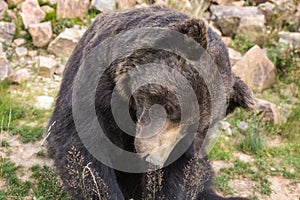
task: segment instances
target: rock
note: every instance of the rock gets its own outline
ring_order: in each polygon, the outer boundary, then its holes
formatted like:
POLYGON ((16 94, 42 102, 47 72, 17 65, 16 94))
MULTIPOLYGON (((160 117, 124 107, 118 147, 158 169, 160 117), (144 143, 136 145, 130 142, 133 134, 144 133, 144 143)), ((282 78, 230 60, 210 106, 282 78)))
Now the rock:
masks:
POLYGON ((23 38, 18 38, 14 40, 13 43, 16 47, 18 47, 26 43, 26 40, 23 38))
POLYGON ((117 7, 120 9, 126 9, 134 7, 136 5, 136 1, 134 0, 116 0, 117 7))
POLYGON ((18 83, 19 84, 23 82, 28 80, 30 78, 30 74, 28 70, 29 69, 23 68, 25 69, 21 69, 15 72, 14 75, 12 75, 10 79, 15 83, 18 83))
MULTIPOLYGON (((116 4, 115 0, 92 0, 91 5, 95 7, 96 9, 100 11, 111 10, 115 9, 116 5, 116 4)), ((128 0, 124 0, 121 2, 125 2, 128 0)))
POLYGON ((63 57, 69 57, 79 40, 82 36, 86 29, 78 29, 77 27, 73 27, 75 28, 66 29, 60 34, 59 34, 57 38, 56 38, 49 44, 48 49, 49 52, 55 54, 56 56, 63 57))
POLYGON ((6 13, 7 17, 11 20, 17 19, 17 17, 14 11, 12 10, 7 10, 6 13))
POLYGON ((231 66, 232 66, 238 61, 242 59, 242 57, 241 53, 231 48, 228 48, 228 50, 231 66))
POLYGON ((256 103, 258 111, 259 111, 259 115, 264 122, 268 122, 276 124, 285 123, 290 112, 281 108, 270 102, 265 100, 260 99, 256 99, 256 103))
POLYGON ((45 15, 44 11, 41 9, 39 5, 37 0, 27 0, 21 4, 20 7, 20 14, 22 18, 25 28, 28 28, 29 25, 38 23, 42 21, 44 19, 45 15))
POLYGON ((14 4, 18 4, 24 1, 25 0, 7 0, 7 3, 10 5, 14 4))
POLYGON ((264 15, 267 22, 270 22, 271 21, 273 16, 274 16, 274 11, 273 11, 275 7, 275 5, 271 3, 267 2, 266 3, 260 4, 258 7, 258 8, 264 15))
POLYGON ((279 38, 280 36, 279 42, 286 44, 293 48, 293 47, 297 48, 300 47, 300 33, 296 32, 279 32, 279 38))
POLYGON ((37 104, 36 102, 36 107, 40 109, 50 109, 54 101, 54 98, 49 96, 37 96, 36 98, 37 104))
POLYGON ((57 66, 57 61, 54 59, 49 57, 39 56, 37 60, 38 69, 38 73, 40 76, 47 77, 52 77, 53 74, 55 69, 57 66))
POLYGON ((232 68, 233 72, 245 82, 252 90, 256 92, 260 92, 265 89, 270 88, 271 88, 275 81, 276 77, 274 64, 269 60, 267 56, 265 51, 261 49, 260 48, 260 47, 256 45, 250 49, 243 57, 242 59, 235 64, 232 68))
POLYGON ((296 84, 295 83, 291 83, 291 84, 286 85, 280 89, 280 94, 286 98, 287 98, 287 99, 290 103, 294 104, 298 102, 298 89, 296 84))
POLYGON ((255 4, 255 5, 264 3, 268 1, 269 0, 249 0, 249 3, 255 4))
POLYGON ((222 40, 226 46, 229 46, 232 40, 230 37, 222 37, 222 40))
POLYGON ((245 6, 247 7, 227 6, 211 6, 211 10, 213 15, 216 19, 216 24, 220 27, 221 31, 224 36, 229 36, 231 37, 238 33, 244 34, 248 37, 255 42, 261 34, 265 33, 265 28, 264 24, 265 22, 265 18, 263 14, 259 11, 257 7, 245 6))
POLYGON ((46 13, 50 13, 56 10, 53 9, 53 8, 47 5, 45 5, 40 8, 46 13))
POLYGON ((235 6, 240 6, 241 7, 245 5, 245 1, 241 0, 242 1, 234 1, 231 3, 229 4, 235 6))
POLYGON ((4 43, 8 45, 10 45, 13 39, 16 29, 16 27, 14 23, 4 22, 0 22, 0 42, 4 43))
POLYGON ((4 0, 0 0, 0 20, 3 19, 4 16, 7 9, 8 9, 8 5, 7 4, 4 0))
POLYGON ((4 48, 2 42, 0 42, 0 54, 1 56, 4 52, 3 53, 4 48))
POLYGON ((31 58, 35 58, 37 55, 37 51, 35 50, 30 50, 28 53, 28 54, 31 58))
POLYGON ((55 69, 54 74, 57 75, 62 75, 65 68, 65 65, 61 63, 59 63, 57 68, 55 69))
POLYGON ((238 128, 242 131, 240 132, 245 133, 248 128, 248 123, 243 121, 241 121, 240 123, 239 121, 238 128))
POLYGON ((9 77, 13 74, 13 70, 10 67, 7 59, 6 58, 5 54, 0 54, 0 81, 1 81, 9 77))
POLYGON ((16 53, 18 57, 23 57, 27 55, 28 53, 28 49, 25 47, 17 47, 15 50, 16 53))
POLYGON ((225 131, 228 135, 232 135, 232 131, 230 127, 230 123, 225 121, 221 121, 219 122, 220 128, 221 130, 225 131))
POLYGON ((43 23, 33 24, 29 26, 29 31, 32 37, 33 43, 36 47, 42 47, 46 46, 50 43, 52 36, 52 27, 51 22, 45 22, 43 23))
POLYGON ((82 19, 83 19, 89 8, 90 2, 89 0, 58 0, 57 7, 57 11, 56 13, 57 19, 62 18, 73 18, 78 17, 82 19))

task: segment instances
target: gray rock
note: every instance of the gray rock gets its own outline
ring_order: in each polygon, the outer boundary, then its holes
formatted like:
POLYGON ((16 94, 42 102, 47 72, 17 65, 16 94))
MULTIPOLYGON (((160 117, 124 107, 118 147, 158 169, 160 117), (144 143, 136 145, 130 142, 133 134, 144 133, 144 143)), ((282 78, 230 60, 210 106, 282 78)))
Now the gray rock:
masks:
POLYGON ((265 28, 264 24, 265 22, 265 18, 261 11, 257 7, 245 6, 247 7, 227 6, 211 6, 212 13, 216 20, 217 25, 220 27, 221 31, 224 36, 233 36, 238 33, 244 34, 249 37, 252 41, 257 41, 259 35, 263 34, 265 32, 265 28))
POLYGON ((256 92, 260 92, 264 90, 264 89, 271 88, 275 81, 276 77, 274 64, 269 60, 267 56, 265 51, 260 48, 260 47, 256 45, 250 49, 243 57, 243 58, 239 61, 232 67, 233 72, 243 80, 252 90, 256 92))
POLYGON ((279 38, 280 36, 279 42, 289 45, 290 47, 294 47, 296 48, 300 47, 300 33, 296 32, 279 32, 279 38))
POLYGON ((55 69, 54 74, 57 75, 62 75, 65 68, 65 65, 61 63, 59 63, 57 68, 55 69))
POLYGON ((13 39, 16 29, 16 27, 14 23, 4 22, 0 22, 0 42, 1 42, 5 44, 10 45, 13 39))
POLYGON ((45 15, 44 11, 41 9, 37 0, 27 0, 21 4, 20 7, 20 14, 22 18, 25 28, 28 28, 29 25, 38 23, 42 21, 44 19, 45 15))
POLYGON ((25 0, 6 0, 9 5, 15 4, 19 4, 21 2, 25 0))
POLYGON ((0 0, 0 20, 4 18, 3 17, 5 13, 8 8, 8 5, 7 4, 4 0, 0 0))
POLYGON ((248 124, 249 123, 243 121, 239 122, 238 127, 242 132, 243 134, 248 128, 248 124))
POLYGON ((14 75, 12 75, 10 79, 15 83, 18 83, 19 84, 23 82, 28 80, 30 78, 30 74, 28 70, 29 69, 23 68, 25 69, 21 69, 15 72, 14 75))
POLYGON ((43 22, 45 23, 40 23, 29 25, 29 30, 31 37, 32 35, 33 44, 37 47, 43 47, 47 46, 50 42, 52 37, 52 27, 51 22, 43 22))
POLYGON ((256 103, 259 114, 262 120, 263 121, 272 123, 277 124, 285 123, 290 113, 290 111, 284 109, 268 101, 260 99, 256 99, 256 103))
POLYGON ((13 74, 13 70, 10 67, 7 59, 5 55, 6 54, 0 54, 0 81, 1 81, 9 77, 13 74))
POLYGON ((267 3, 260 4, 258 7, 258 8, 264 15, 267 22, 270 22, 275 13, 274 12, 275 5, 269 2, 265 2, 267 3))
POLYGON ((37 59, 38 70, 38 74, 41 76, 46 77, 52 77, 53 73, 57 66, 57 61, 54 59, 49 57, 39 56, 37 59))
POLYGON ((241 53, 231 48, 228 48, 229 58, 230 58, 230 62, 232 66, 237 62, 242 59, 242 57, 241 53))
POLYGON ((28 53, 28 49, 25 47, 17 47, 15 50, 16 53, 18 57, 22 57, 27 55, 28 53))
POLYGON ((49 96, 37 96, 36 98, 37 104, 36 102, 36 107, 40 109, 48 109, 46 110, 50 109, 54 101, 54 98, 49 96))
POLYGON ((119 9, 125 9, 132 8, 136 5, 136 1, 134 0, 116 0, 116 3, 119 9))
POLYGON ((90 1, 88 0, 82 0, 78 1, 70 0, 58 0, 57 5, 57 10, 56 15, 58 19, 61 18, 73 18, 78 17, 82 19, 83 19, 88 10, 90 3, 90 1))
POLYGON ((2 42, 0 42, 0 56, 4 51, 3 52, 4 48, 2 42))
POLYGON ((23 38, 18 38, 14 40, 13 43, 16 47, 18 47, 26 43, 26 40, 23 38))
POLYGON ((55 54, 56 56, 63 57, 69 57, 79 40, 82 36, 86 29, 78 29, 77 27, 73 27, 75 28, 66 29, 60 34, 59 34, 57 38, 56 38, 49 44, 48 49, 49 52, 55 54))
POLYGON ((54 11, 55 10, 51 7, 47 5, 43 5, 45 6, 41 6, 41 9, 46 13, 50 13, 54 11))
MULTIPOLYGON (((92 0, 91 5, 95 7, 96 9, 100 11, 111 10, 115 9, 116 5, 116 4, 115 0, 92 0)), ((130 2, 131 1, 132 3, 132 0, 123 0, 122 3, 126 5, 126 2, 130 2)), ((118 7, 121 8, 123 7, 118 7)))

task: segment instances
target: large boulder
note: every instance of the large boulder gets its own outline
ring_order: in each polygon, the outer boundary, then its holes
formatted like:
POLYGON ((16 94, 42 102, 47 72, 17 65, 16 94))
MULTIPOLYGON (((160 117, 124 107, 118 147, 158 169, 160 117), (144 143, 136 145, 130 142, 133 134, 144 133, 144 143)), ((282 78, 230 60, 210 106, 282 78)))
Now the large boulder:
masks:
POLYGON ((260 92, 264 90, 264 89, 271 88, 275 81, 276 77, 275 71, 275 67, 274 65, 268 58, 265 51, 260 48, 260 47, 256 45, 250 49, 243 57, 243 58, 234 65, 232 69, 235 74, 235 75, 239 76, 242 80, 246 82, 246 83, 253 91, 260 92))
POLYGON ((220 27, 221 31, 224 36, 233 36, 238 33, 246 35, 251 41, 255 42, 260 39, 261 35, 265 32, 265 17, 260 10, 256 7, 248 6, 244 7, 232 6, 211 6, 212 13, 216 19, 216 24, 220 27))
POLYGON ((28 28, 29 25, 34 24, 41 22, 44 18, 45 16, 45 12, 41 9, 37 0, 27 0, 20 5, 20 10, 21 10, 20 14, 22 18, 25 28, 28 28))
POLYGON ((79 40, 82 36, 85 31, 85 29, 80 29, 76 27, 73 28, 67 29, 66 29, 60 34, 59 34, 57 38, 56 38, 49 44, 48 49, 49 52, 61 57, 69 57, 79 40))
POLYGON ((0 19, 2 19, 5 13, 8 8, 8 7, 7 3, 3 0, 0 0, 0 19))
MULTIPOLYGON (((112 10, 116 7, 116 3, 115 0, 92 0, 91 5, 95 7, 97 10, 102 11, 108 10, 112 10)), ((125 2, 123 3, 129 2, 134 0, 123 0, 119 2, 125 2)))
POLYGON ((14 23, 4 22, 0 22, 0 42, 5 43, 8 45, 10 45, 13 39, 16 29, 16 25, 14 23))
POLYGON ((58 0, 57 5, 57 10, 56 14, 58 19, 61 18, 73 18, 78 17, 82 19, 83 19, 88 10, 90 5, 90 1, 88 0, 58 0))
POLYGON ((1 81, 9 77, 13 74, 13 70, 10 67, 7 59, 5 55, 6 54, 1 53, 3 54, 0 54, 0 81, 1 81))
POLYGON ((39 23, 30 25, 29 27, 29 31, 32 37, 33 43, 36 47, 42 47, 46 46, 50 43, 52 36, 52 27, 51 22, 46 22, 42 23, 39 23))

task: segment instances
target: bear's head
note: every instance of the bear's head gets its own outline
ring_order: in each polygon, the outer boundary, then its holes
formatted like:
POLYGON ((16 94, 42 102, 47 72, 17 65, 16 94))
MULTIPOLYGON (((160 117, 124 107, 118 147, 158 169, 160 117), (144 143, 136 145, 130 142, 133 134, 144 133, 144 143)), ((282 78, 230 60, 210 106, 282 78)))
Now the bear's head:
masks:
MULTIPOLYGON (((211 108, 212 104, 209 88, 207 86, 203 74, 199 74, 188 61, 174 53, 163 50, 151 49, 139 49, 127 55, 115 62, 113 77, 116 87, 116 91, 125 98, 130 98, 129 105, 129 109, 131 117, 136 125, 134 145, 136 152, 147 161, 152 164, 161 167, 166 161, 177 144, 190 133, 197 133, 197 145, 201 145, 206 135, 207 129, 216 123, 217 119, 212 118, 211 108), (193 98, 189 92, 189 88, 192 88, 197 105, 193 104, 193 98), (182 100, 189 109, 183 113, 182 100), (138 87, 135 85, 138 78, 140 83, 145 83, 138 87), (187 82, 181 80, 181 74, 187 82), (136 71, 134 76, 131 71, 136 71), (181 97, 177 95, 181 92, 181 97), (195 124, 195 119, 199 120, 195 124)), ((170 26, 169 29, 179 32, 194 40, 204 48, 217 69, 224 85, 224 102, 226 102, 225 114, 232 112, 235 108, 240 107, 249 110, 254 108, 254 101, 251 91, 246 84, 232 73, 227 50, 224 44, 216 34, 211 29, 207 27, 204 21, 196 19, 190 19, 181 23, 170 26)), ((195 149, 200 150, 196 145, 195 149)))

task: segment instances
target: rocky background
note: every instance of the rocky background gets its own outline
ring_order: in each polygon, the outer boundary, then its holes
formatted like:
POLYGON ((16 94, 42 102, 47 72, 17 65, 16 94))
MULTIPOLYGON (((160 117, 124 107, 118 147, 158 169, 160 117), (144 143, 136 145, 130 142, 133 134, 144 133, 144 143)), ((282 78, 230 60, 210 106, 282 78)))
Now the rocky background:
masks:
POLYGON ((0 153, 0 199, 68 199, 53 171, 51 162, 44 157, 43 142, 45 124, 50 115, 66 62, 73 49, 87 28, 98 14, 112 10, 146 6, 153 4, 167 5, 193 16, 205 18, 214 30, 221 36, 228 48, 233 72, 251 87, 257 99, 257 113, 251 114, 238 110, 219 124, 219 129, 223 134, 210 154, 216 173, 215 188, 224 195, 240 195, 255 199, 300 199, 300 105, 299 101, 300 75, 300 0, 213 0, 209 1, 201 0, 36 0, 0 0, 0 138, 1 142, 0 153))

